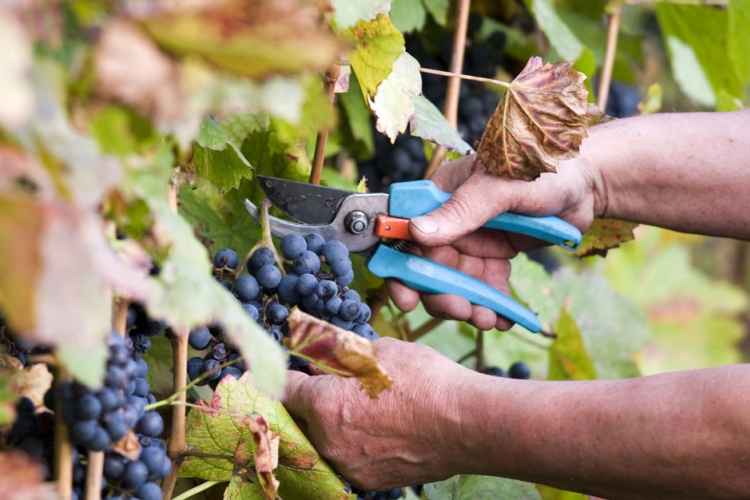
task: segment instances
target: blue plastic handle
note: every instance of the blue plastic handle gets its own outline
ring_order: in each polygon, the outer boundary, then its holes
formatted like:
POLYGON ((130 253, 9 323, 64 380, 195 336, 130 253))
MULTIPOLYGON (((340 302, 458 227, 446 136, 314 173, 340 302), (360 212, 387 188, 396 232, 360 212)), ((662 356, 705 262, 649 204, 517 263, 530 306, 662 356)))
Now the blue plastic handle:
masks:
MULTIPOLYGON (((508 231, 526 235, 573 250, 577 249, 581 241, 581 232, 574 226, 556 217, 550 216, 530 216, 507 212, 501 214, 485 223, 484 227, 508 231)), ((451 195, 440 190, 429 180, 416 181, 392 184, 390 188, 389 215, 397 217, 408 218, 420 216, 432 211, 447 201, 451 195)))
POLYGON ((486 307, 535 333, 541 331, 541 325, 537 317, 532 312, 516 302, 509 296, 481 281, 454 269, 414 254, 403 253, 381 244, 377 248, 368 261, 367 268, 378 277, 398 279, 414 290, 431 293, 460 295, 473 304, 486 307))

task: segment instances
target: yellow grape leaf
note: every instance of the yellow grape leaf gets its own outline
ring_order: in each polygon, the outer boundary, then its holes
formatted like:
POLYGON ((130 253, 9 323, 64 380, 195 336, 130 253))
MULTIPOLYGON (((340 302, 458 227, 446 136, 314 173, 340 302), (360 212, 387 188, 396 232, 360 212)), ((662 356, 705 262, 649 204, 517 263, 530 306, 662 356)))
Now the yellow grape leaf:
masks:
POLYGON ((542 64, 541 58, 532 56, 524 69, 511 83, 497 107, 486 128, 477 151, 477 157, 492 174, 520 180, 531 181, 544 172, 554 172, 559 161, 577 156, 580 144, 587 135, 588 123, 588 92, 583 83, 585 75, 575 70, 571 63, 542 64))
POLYGON ((393 381, 377 361, 375 349, 371 342, 353 333, 311 316, 295 308, 288 318, 289 332, 285 342, 291 353, 310 361, 325 372, 344 376, 357 377, 365 390, 371 398, 376 398, 380 392, 391 387, 393 381))
POLYGON ((622 244, 634 239, 633 230, 639 225, 636 223, 616 220, 614 219, 595 219, 592 225, 584 235, 578 249, 575 253, 576 256, 583 257, 594 255, 606 256, 607 250, 618 247, 622 244))

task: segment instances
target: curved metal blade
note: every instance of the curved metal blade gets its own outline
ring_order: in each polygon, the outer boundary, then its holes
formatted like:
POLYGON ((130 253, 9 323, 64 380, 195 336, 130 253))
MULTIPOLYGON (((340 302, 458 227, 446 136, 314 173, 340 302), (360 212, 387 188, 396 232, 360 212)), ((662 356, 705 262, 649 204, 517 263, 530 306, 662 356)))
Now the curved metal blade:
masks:
POLYGON ((295 220, 309 224, 328 224, 333 221, 340 205, 343 200, 354 193, 349 191, 311 184, 258 175, 257 179, 266 196, 273 205, 295 220))

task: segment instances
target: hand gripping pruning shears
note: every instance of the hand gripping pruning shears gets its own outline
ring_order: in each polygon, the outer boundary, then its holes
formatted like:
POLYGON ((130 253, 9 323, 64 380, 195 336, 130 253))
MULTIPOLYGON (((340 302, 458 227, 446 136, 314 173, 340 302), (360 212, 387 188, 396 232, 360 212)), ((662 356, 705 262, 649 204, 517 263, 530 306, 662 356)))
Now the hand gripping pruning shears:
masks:
MULTIPOLYGON (((450 194, 441 191, 431 181, 425 180, 391 184, 389 193, 372 193, 364 194, 322 186, 268 177, 257 176, 260 186, 272 204, 297 222, 291 222, 269 215, 272 235, 279 237, 292 233, 304 234, 318 233, 328 241, 333 239, 343 242, 352 252, 368 256, 367 267, 375 275, 382 278, 395 278, 417 291, 461 296, 473 304, 486 307, 533 332, 541 331, 541 325, 535 314, 502 292, 479 280, 454 269, 404 250, 405 246, 398 243, 411 239, 408 228, 410 218, 423 215, 439 207, 450 198, 450 194)), ((527 235, 574 251, 580 243, 582 235, 578 229, 557 217, 547 216, 530 216, 506 212, 488 221, 484 227, 527 235)), ((256 220, 260 222, 260 210, 252 203, 245 199, 245 207, 256 220)))

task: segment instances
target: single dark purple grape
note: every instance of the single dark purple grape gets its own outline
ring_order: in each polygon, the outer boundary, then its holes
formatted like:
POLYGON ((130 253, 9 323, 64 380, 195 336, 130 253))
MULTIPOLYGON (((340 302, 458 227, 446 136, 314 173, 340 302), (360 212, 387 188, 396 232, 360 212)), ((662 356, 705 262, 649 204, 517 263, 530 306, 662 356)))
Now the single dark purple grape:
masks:
POLYGON ((267 264, 258 269, 255 275, 259 284, 264 291, 275 290, 278 286, 281 280, 281 272, 274 264, 267 264))
POLYGON ((516 379, 529 379, 531 375, 531 371, 529 365, 522 361, 518 361, 511 365, 508 371, 508 377, 516 379))
POLYGON ((381 336, 375 332, 369 324, 365 323, 363 324, 356 324, 351 330, 358 335, 371 341, 377 340, 381 336))
POLYGON ((202 350, 207 348, 210 342, 211 338, 211 334, 209 330, 206 326, 201 326, 191 330, 189 333, 188 344, 194 349, 198 350, 202 350))
POLYGON ((133 377, 137 377, 144 378, 147 376, 149 368, 147 363, 143 358, 135 360, 136 368, 133 372, 133 377))
POLYGON ((335 281, 339 286, 344 287, 350 285, 354 280, 354 273, 355 272, 351 271, 343 276, 339 276, 335 278, 335 281))
POLYGON ((141 368, 136 361, 136 360, 131 358, 125 366, 124 369, 126 373, 129 378, 133 378, 137 377, 136 373, 141 371, 141 368))
POLYGON ((103 471, 104 477, 114 481, 120 479, 124 472, 125 468, 125 458, 118 453, 113 452, 109 452, 105 454, 103 471))
POLYGON ((135 391, 136 387, 136 384, 134 379, 133 378, 123 390, 123 392, 124 396, 128 397, 133 395, 135 391))
POLYGON ((157 402, 157 400, 153 393, 149 393, 146 397, 147 403, 149 405, 153 404, 157 402))
MULTIPOLYGON (((135 326, 137 320, 138 314, 138 309, 131 304, 128 308, 126 315, 126 331, 135 326)), ((115 332, 116 335, 121 338, 119 334, 115 332)))
POLYGON ((228 366, 223 369, 221 373, 221 379, 225 378, 228 374, 236 379, 239 379, 242 375, 242 371, 237 367, 233 365, 232 366, 228 366))
POLYGON ((342 303, 342 299, 338 297, 334 296, 326 301, 324 306, 325 312, 331 315, 335 315, 339 313, 338 312, 342 303))
POLYGON ((305 359, 294 355, 290 355, 288 362, 288 368, 292 370, 299 371, 306 371, 310 363, 309 361, 305 359))
POLYGON ((233 270, 235 270, 239 264, 239 258, 237 254, 234 250, 227 248, 220 250, 215 254, 213 264, 214 262, 214 267, 218 269, 223 268, 227 268, 233 270))
POLYGON ((127 348, 124 347, 124 345, 117 345, 109 347, 109 352, 108 361, 111 363, 124 368, 131 357, 130 353, 127 348))
POLYGON ((146 436, 153 437, 158 437, 164 430, 164 423, 160 414, 153 410, 145 412, 143 416, 139 421, 136 428, 138 432, 146 436))
POLYGON ((213 380, 219 378, 221 371, 217 369, 220 365, 220 363, 213 359, 204 360, 203 365, 201 371, 201 375, 210 372, 211 370, 215 370, 207 376, 207 380, 213 380))
POLYGON ((289 315, 289 312, 287 308, 281 304, 276 302, 273 302, 267 306, 265 312, 266 318, 270 324, 275 325, 280 325, 284 323, 289 315))
POLYGON ((152 482, 146 482, 139 487, 137 491, 138 499, 141 500, 161 500, 162 496, 162 492, 160 487, 156 483, 152 482))
POLYGON ((143 448, 139 456, 139 460, 143 462, 147 467, 150 474, 160 474, 162 467, 162 462, 166 455, 165 451, 158 447, 152 446, 151 447, 143 448))
POLYGON ((326 260, 326 262, 332 262, 338 259, 344 258, 348 258, 349 254, 349 251, 345 244, 336 240, 332 240, 327 242, 322 249, 322 253, 326 260))
POLYGON ((255 276, 248 274, 242 274, 236 280, 234 286, 234 291, 237 298, 242 302, 250 302, 260 293, 260 286, 255 276))
POLYGON ((93 394, 86 394, 74 401, 74 413, 78 419, 83 420, 96 419, 102 414, 102 405, 98 398, 93 394))
POLYGON ((133 395, 128 397, 127 400, 126 405, 135 409, 138 413, 139 419, 142 417, 146 407, 148 403, 146 398, 138 396, 133 395))
POLYGON ((288 259, 294 259, 301 253, 307 249, 307 243, 304 237, 295 233, 285 235, 281 240, 280 247, 282 255, 288 259))
POLYGON ((257 270, 264 265, 273 264, 275 260, 274 252, 270 249, 265 247, 261 247, 256 249, 249 260, 247 264, 248 271, 252 274, 257 270))
POLYGON ((352 271, 352 263, 348 256, 344 258, 339 258, 332 261, 328 261, 328 264, 332 273, 336 276, 344 276, 352 271))
POLYGON ((150 387, 148 382, 143 378, 134 379, 135 384, 135 388, 134 395, 140 396, 145 398, 150 392, 150 387))
POLYGON ((319 297, 316 294, 312 293, 311 294, 303 296, 301 303, 302 307, 307 311, 310 312, 316 309, 317 305, 321 302, 319 297))
POLYGON ((96 420, 91 419, 91 420, 75 420, 70 427, 70 432, 71 440, 76 444, 83 445, 92 439, 94 436, 98 427, 98 424, 96 420))
POLYGON ((227 348, 225 343, 221 342, 216 344, 213 349, 212 354, 214 359, 221 363, 225 360, 228 354, 227 352, 227 348))
POLYGON ((341 314, 330 317, 330 323, 336 326, 346 330, 350 330, 354 324, 353 321, 343 319, 340 315, 341 314))
POLYGON ((125 423, 127 427, 131 429, 135 427, 140 417, 140 412, 138 408, 131 406, 125 406, 122 408, 123 418, 125 423))
POLYGON ((338 314, 343 320, 348 321, 353 321, 359 314, 359 304, 353 300, 349 299, 343 300, 339 310, 338 314))
POLYGON ((292 272, 297 275, 310 274, 316 274, 320 269, 320 260, 318 255, 308 250, 306 250, 294 259, 292 267, 292 272))
MULTIPOLYGON (((169 476, 172 468, 172 464, 170 459, 165 454, 165 458, 162 462, 162 467, 160 473, 160 477, 165 478, 169 476)), ((166 450, 166 446, 165 444, 165 448, 166 450)))
POLYGON ((327 300, 335 296, 338 292, 338 288, 337 284, 333 281, 329 280, 320 280, 316 288, 316 293, 321 300, 327 300))
POLYGON ((144 484, 148 476, 148 468, 142 461, 133 461, 126 465, 124 473, 122 475, 122 485, 128 489, 134 489, 144 484))
POLYGON ((268 334, 277 342, 281 342, 283 338, 283 334, 279 328, 275 326, 268 330, 268 334))
POLYGON ((299 277, 293 274, 289 274, 281 279, 277 289, 277 293, 280 301, 288 304, 291 306, 295 305, 301 298, 301 295, 296 288, 299 277))
POLYGON ((498 377, 507 377, 506 373, 502 368, 494 366, 493 366, 485 368, 482 372, 482 373, 498 377))
POLYGON ((95 431, 94 435, 85 445, 93 451, 103 451, 107 449, 111 445, 112 441, 109 433, 104 429, 98 426, 95 431))
POLYGON ((358 303, 359 313, 355 320, 356 323, 365 323, 370 320, 371 314, 371 309, 367 304, 363 303, 358 303))
POLYGON ((129 428, 125 421, 124 412, 120 410, 115 410, 105 415, 105 428, 113 442, 117 442, 126 435, 129 428))
POLYGON ((259 313, 257 307, 251 303, 243 303, 242 306, 243 308, 248 314, 253 321, 257 321, 259 317, 259 313))
POLYGON ((306 249, 316 254, 320 255, 325 244, 325 239, 321 235, 314 233, 306 235, 305 239, 307 247, 306 249))
POLYGON ((201 357, 193 357, 188 360, 187 365, 187 371, 188 377, 191 381, 197 378, 201 375, 204 361, 201 357))
POLYGON ((310 274, 303 274, 299 276, 296 286, 297 291, 300 293, 303 298, 310 295, 314 293, 317 287, 318 280, 314 275, 310 274))

